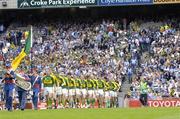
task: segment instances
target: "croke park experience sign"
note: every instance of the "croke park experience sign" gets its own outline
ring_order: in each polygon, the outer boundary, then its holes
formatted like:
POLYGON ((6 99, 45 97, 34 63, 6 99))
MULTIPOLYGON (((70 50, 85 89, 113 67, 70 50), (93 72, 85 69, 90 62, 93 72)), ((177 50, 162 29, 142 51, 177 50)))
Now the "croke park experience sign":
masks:
POLYGON ((56 7, 69 7, 73 6, 71 7, 80 6, 93 6, 97 5, 97 0, 18 0, 18 8, 44 8, 53 7, 51 8, 56 7))

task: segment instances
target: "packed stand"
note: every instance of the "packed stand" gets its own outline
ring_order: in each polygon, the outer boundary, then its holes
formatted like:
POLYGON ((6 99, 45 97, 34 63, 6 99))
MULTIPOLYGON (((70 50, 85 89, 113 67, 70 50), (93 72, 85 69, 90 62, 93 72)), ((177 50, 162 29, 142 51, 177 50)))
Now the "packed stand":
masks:
POLYGON ((165 22, 154 23, 152 22, 145 25, 143 24, 146 28, 141 36, 136 39, 141 43, 140 47, 143 53, 142 54, 142 62, 137 72, 137 75, 134 76, 133 79, 130 90, 131 90, 131 94, 130 94, 132 98, 139 99, 139 95, 141 92, 140 84, 142 79, 145 79, 148 85, 147 90, 148 95, 148 99, 158 99, 167 98, 171 97, 178 98, 180 97, 180 38, 179 25, 177 21, 172 19, 173 20, 168 20, 165 22))
MULTIPOLYGON (((36 70, 40 76, 45 77, 44 74, 48 75, 50 71, 58 77, 63 76, 65 80, 67 76, 74 79, 88 80, 93 79, 93 80, 102 79, 107 82, 116 81, 118 85, 127 80, 131 83, 130 94, 131 98, 139 98, 140 90, 140 85, 141 79, 145 79, 148 83, 148 94, 150 99, 155 99, 165 97, 179 97, 179 89, 180 81, 179 83, 180 54, 180 35, 178 29, 173 25, 176 25, 176 21, 170 20, 166 22, 133 21, 128 24, 126 19, 121 20, 112 20, 92 21, 90 20, 74 22, 64 21, 59 20, 42 22, 38 23, 33 23, 33 46, 31 50, 31 54, 22 62, 19 69, 23 69, 28 74, 34 70, 36 70)), ((7 61, 11 62, 20 52, 24 45, 27 34, 27 25, 22 25, 23 23, 16 22, 11 25, 5 33, 1 34, 1 38, 2 40, 0 45, 1 51, 0 59, 2 67, 7 61)), ((112 93, 110 89, 104 89, 103 98, 99 97, 93 97, 93 99, 98 98, 101 103, 100 108, 106 102, 106 107, 112 107, 117 106, 117 94, 112 93), (112 105, 108 105, 110 101, 112 105)), ((68 99, 65 93, 60 99, 67 99, 65 100, 61 100, 62 107, 66 107, 66 104, 69 104, 69 107, 76 107, 74 100, 80 98, 69 94, 68 99)), ((79 99, 84 103, 79 107, 88 107, 90 100, 87 100, 88 104, 85 103, 85 99, 89 96, 85 94, 83 98, 79 99)), ((48 99, 44 94, 42 99, 48 99)), ((115 91, 119 92, 119 89, 115 91)))

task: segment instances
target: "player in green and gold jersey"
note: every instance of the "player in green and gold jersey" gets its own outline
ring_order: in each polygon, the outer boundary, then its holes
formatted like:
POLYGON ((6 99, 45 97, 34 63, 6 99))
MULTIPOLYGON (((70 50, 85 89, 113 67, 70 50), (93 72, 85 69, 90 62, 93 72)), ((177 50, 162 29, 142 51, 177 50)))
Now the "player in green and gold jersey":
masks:
POLYGON ((62 88, 62 103, 64 109, 66 106, 66 104, 68 100, 68 77, 65 76, 61 79, 64 79, 61 81, 63 81, 61 86, 62 88))
POLYGON ((89 108, 90 107, 94 107, 94 100, 95 102, 94 93, 94 84, 93 79, 90 78, 92 77, 88 77, 87 82, 88 95, 87 96, 87 107, 89 108))
POLYGON ((73 77, 74 76, 70 76, 68 79, 68 83, 69 93, 69 99, 68 97, 69 103, 69 107, 74 108, 75 108, 75 81, 73 77))
POLYGON ((75 99, 76 104, 76 108, 79 108, 82 101, 81 100, 81 95, 82 97, 81 91, 81 87, 82 87, 81 83, 81 79, 80 78, 76 78, 75 81, 75 92, 76 96, 75 94, 76 98, 76 101, 75 99))
POLYGON ((108 80, 106 79, 104 91, 105 93, 105 106, 106 108, 110 108, 110 85, 108 80))
POLYGON ((54 97, 53 98, 54 94, 54 88, 56 84, 56 83, 55 79, 51 76, 49 75, 51 74, 45 74, 42 80, 43 85, 44 89, 44 94, 46 98, 47 107, 48 109, 51 108, 52 110, 52 104, 54 97))
POLYGON ((105 81, 101 79, 98 79, 97 83, 98 89, 98 100, 99 108, 101 108, 105 105, 103 105, 104 101, 104 91, 105 85, 105 81))
POLYGON ((110 82, 110 88, 111 102, 111 107, 116 107, 117 106, 117 102, 118 98, 117 100, 117 94, 120 88, 120 87, 119 83, 113 80, 110 82))
POLYGON ((120 89, 120 85, 118 81, 116 79, 114 82, 115 87, 114 88, 114 99, 115 107, 119 106, 118 105, 118 93, 120 89))
POLYGON ((115 105, 114 91, 115 87, 115 83, 113 83, 114 81, 112 79, 110 82, 109 80, 110 92, 110 104, 111 106, 109 107, 114 107, 115 105))
POLYGON ((57 86, 56 90, 57 88, 56 93, 58 105, 58 108, 62 107, 62 100, 63 96, 62 89, 63 79, 64 77, 60 75, 57 75, 57 86))
POLYGON ((81 80, 82 90, 81 88, 82 95, 81 99, 82 101, 81 106, 82 108, 86 107, 87 93, 87 82, 84 76, 83 78, 82 76, 81 80))

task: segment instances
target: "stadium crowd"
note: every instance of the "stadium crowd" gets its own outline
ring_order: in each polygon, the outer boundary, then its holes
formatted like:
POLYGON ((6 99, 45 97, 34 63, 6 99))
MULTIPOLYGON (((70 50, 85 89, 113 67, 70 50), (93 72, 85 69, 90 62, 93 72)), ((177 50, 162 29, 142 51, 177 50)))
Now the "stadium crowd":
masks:
MULTIPOLYGON (((180 91, 180 30, 179 32, 180 24, 174 19, 163 21, 153 21, 137 20, 129 22, 127 19, 119 20, 96 20, 98 21, 90 20, 83 20, 69 21, 57 19, 58 20, 49 21, 33 22, 33 46, 31 50, 31 54, 23 60, 19 69, 24 70, 26 74, 30 74, 31 70, 36 70, 41 77, 50 75, 50 72, 54 73, 59 79, 59 75, 76 79, 85 79, 90 80, 101 79, 107 82, 116 81, 119 87, 126 79, 131 83, 130 94, 131 98, 139 98, 141 79, 145 79, 148 83, 148 95, 150 99, 155 99, 165 97, 180 97, 180 91)), ((19 21, 11 24, 4 33, 1 34, 0 48, 1 52, 0 56, 1 68, 7 62, 11 62, 20 52, 24 44, 27 33, 27 25, 19 21)), ((111 87, 102 94, 103 98, 103 102, 108 101, 111 96, 117 98, 117 94, 112 96, 111 87)), ((115 104, 110 106, 107 102, 107 107, 112 107, 118 103, 116 98, 115 104)), ((118 93, 119 89, 114 91, 118 93)), ((76 99, 72 96, 73 101, 76 99)), ((83 98, 86 99, 87 95, 83 98)), ((75 106, 68 103, 73 107, 75 106)), ((95 87, 93 87, 94 91, 95 87)))

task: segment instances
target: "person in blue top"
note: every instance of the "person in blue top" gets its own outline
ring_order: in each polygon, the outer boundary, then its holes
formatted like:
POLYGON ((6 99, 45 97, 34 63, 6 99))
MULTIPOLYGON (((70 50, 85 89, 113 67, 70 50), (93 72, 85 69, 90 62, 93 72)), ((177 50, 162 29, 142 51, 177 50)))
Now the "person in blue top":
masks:
POLYGON ((6 64, 6 66, 7 72, 6 72, 4 77, 2 81, 4 83, 4 87, 5 99, 5 103, 6 101, 5 106, 8 111, 12 111, 12 108, 13 104, 12 106, 13 100, 13 92, 15 85, 15 80, 14 76, 15 78, 14 73, 13 71, 10 72, 9 70, 11 65, 10 64, 6 64))
POLYGON ((32 100, 35 111, 36 110, 38 109, 38 102, 39 94, 41 91, 42 83, 41 78, 35 70, 31 76, 30 75, 31 80, 32 90, 33 91, 32 100))
MULTIPOLYGON (((27 91, 17 86, 16 89, 16 91, 18 92, 19 106, 19 110, 20 108, 23 112, 26 106, 26 105, 27 91)), ((18 73, 22 76, 25 77, 25 81, 29 82, 30 81, 29 77, 25 74, 23 70, 22 70, 18 73)))

